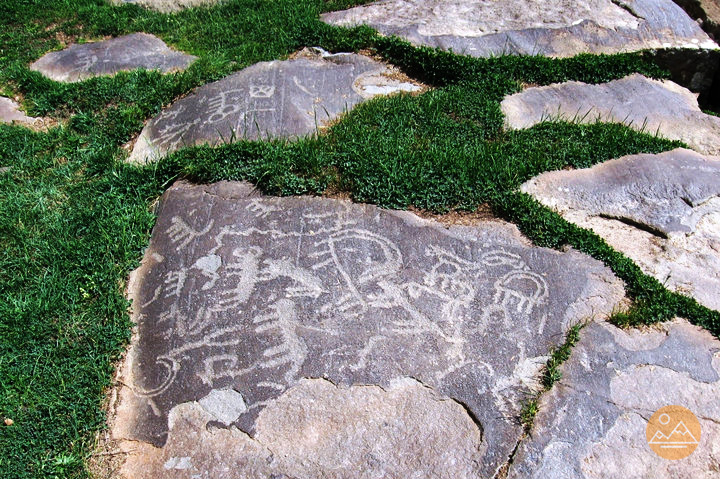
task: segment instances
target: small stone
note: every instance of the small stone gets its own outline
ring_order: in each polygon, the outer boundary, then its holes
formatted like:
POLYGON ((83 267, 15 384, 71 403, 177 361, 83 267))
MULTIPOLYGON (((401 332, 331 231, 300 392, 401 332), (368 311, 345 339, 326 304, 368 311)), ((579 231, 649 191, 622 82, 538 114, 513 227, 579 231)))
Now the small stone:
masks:
POLYGON ((221 0, 110 0, 110 2, 117 5, 130 4, 134 4, 138 5, 165 13, 171 13, 180 11, 187 8, 206 6, 210 6, 219 3, 221 0))
POLYGON ((397 35, 415 44, 440 48, 462 54, 480 57, 498 56, 505 54, 543 55, 558 57, 569 57, 582 53, 615 53, 664 48, 718 49, 718 47, 686 13, 671 0, 547 0, 540 2, 529 0, 492 1, 488 0, 383 0, 337 12, 325 13, 320 17, 327 23, 345 26, 362 24, 369 25, 385 35, 397 35))
POLYGON ((63 50, 46 54, 30 66, 31 70, 38 71, 49 78, 61 82, 75 82, 102 75, 112 75, 119 72, 141 68, 160 71, 166 73, 185 70, 191 63, 195 61, 196 57, 172 50, 161 39, 146 33, 136 33, 103 41, 72 45, 63 50))
POLYGON ((20 105, 10 98, 0 97, 0 123, 17 123, 29 126, 36 126, 43 121, 41 118, 30 117, 20 110, 20 105))

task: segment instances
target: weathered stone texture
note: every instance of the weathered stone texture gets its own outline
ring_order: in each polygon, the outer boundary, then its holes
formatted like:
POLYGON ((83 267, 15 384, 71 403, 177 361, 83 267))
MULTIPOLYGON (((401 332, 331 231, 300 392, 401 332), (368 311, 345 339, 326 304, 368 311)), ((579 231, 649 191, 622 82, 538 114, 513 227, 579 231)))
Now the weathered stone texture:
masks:
POLYGON ((710 36, 716 40, 720 40, 720 0, 673 0, 680 6, 693 18, 699 21, 701 26, 710 36))
POLYGON ((222 0, 109 0, 114 4, 118 5, 129 4, 136 4, 146 8, 157 10, 164 13, 170 13, 177 12, 184 9, 194 7, 210 6, 220 2, 222 0))
POLYGON ((274 137, 298 137, 313 133, 364 100, 379 95, 402 91, 417 91, 422 88, 413 82, 394 79, 393 70, 384 64, 358 54, 316 54, 306 51, 296 59, 258 63, 219 81, 198 88, 193 94, 174 103, 149 122, 142 132, 128 161, 142 162, 154 160, 181 147, 202 144, 215 145, 238 140, 274 137))
MULTIPOLYGON (((491 477, 506 460, 523 431, 515 418, 528 392, 537 389, 540 372, 549 350, 563 341, 564 335, 574 323, 610 313, 625 296, 621 283, 601 263, 574 251, 564 253, 530 246, 511 225, 491 220, 472 227, 445 227, 409 214, 322 198, 270 198, 251 195, 246 184, 224 183, 208 186, 176 185, 165 194, 149 249, 131 287, 138 330, 126 362, 115 436, 173 448, 172 409, 195 400, 205 416, 191 420, 212 428, 232 424, 272 450, 305 448, 299 459, 332 476, 336 463, 382 471, 398 471, 402 464, 451 464, 458 477, 491 477), (398 380, 411 377, 422 383, 423 405, 401 412, 413 420, 404 425, 387 417, 386 401, 405 403, 393 392, 398 380), (424 427, 466 437, 458 449, 447 453, 437 432, 423 436, 418 446, 408 440, 424 427), (310 394, 304 389, 302 378, 324 378, 339 386, 339 390, 322 383, 310 394), (416 424, 423 410, 433 411, 431 424, 416 424), (351 385, 374 385, 384 388, 352 389, 351 385), (409 443, 392 453, 403 436, 409 443), (464 415, 453 401, 464 405, 470 416, 464 415), (342 442, 350 445, 346 451, 334 450, 342 442), (352 417, 362 418, 355 431, 352 417), (306 431, 301 442, 296 430, 306 431)), ((250 460, 245 477, 258 473, 250 460)), ((433 477, 429 469, 419 469, 420 477, 433 477)), ((218 434, 242 435, 233 429, 218 434)))
POLYGON ((632 128, 653 134, 658 133, 665 138, 682 141, 697 151, 711 155, 720 155, 720 117, 704 114, 698 105, 697 97, 688 90, 670 81, 657 81, 635 74, 622 79, 599 85, 590 85, 579 82, 569 82, 542 87, 534 87, 505 98, 501 105, 507 127, 514 129, 528 128, 547 119, 561 119, 589 123, 598 121, 623 123, 632 128))
POLYGON ((609 53, 668 48, 719 48, 686 13, 671 0, 553 0, 540 2, 528 0, 494 1, 484 0, 387 0, 322 15, 324 21, 337 25, 367 24, 384 34, 400 36, 415 44, 441 48, 468 55, 483 57, 506 54, 537 54, 568 58, 580 53, 609 53))
POLYGON ((539 412, 530 435, 521 445, 510 469, 509 479, 637 479, 650 477, 660 479, 709 479, 718 477, 720 469, 720 443, 717 439, 720 431, 720 342, 705 331, 682 320, 676 320, 671 323, 643 331, 633 330, 625 331, 604 323, 592 323, 581 331, 581 340, 575 347, 570 358, 562 367, 563 379, 541 399, 539 412), (675 461, 663 459, 651 450, 646 437, 647 421, 656 410, 668 405, 679 405, 688 409, 698 417, 703 431, 697 449, 687 458, 675 461))
POLYGON ((81 44, 74 44, 63 50, 47 53, 29 67, 54 80, 62 82, 75 82, 102 75, 112 75, 119 72, 142 68, 150 70, 159 70, 164 73, 185 70, 197 57, 170 49, 161 39, 146 33, 136 33, 103 41, 81 44))
POLYGON ((717 293, 720 289, 720 158, 703 156, 689 150, 678 149, 658 155, 637 155, 624 157, 582 170, 548 172, 524 184, 522 190, 531 194, 544 204, 556 210, 571 222, 593 230, 605 239, 610 245, 629 256, 648 274, 652 275, 672 289, 693 296, 701 303, 711 308, 720 310, 720 299, 717 293))
POLYGON ((20 105, 10 98, 0 97, 0 123, 16 123, 31 126, 41 126, 43 122, 43 119, 34 117, 30 117, 20 110, 20 105))
POLYGON ((399 380, 385 389, 375 386, 337 387, 324 379, 304 379, 270 403, 259 415, 255 437, 251 438, 235 428, 205 427, 213 418, 195 403, 178 405, 170 412, 170 432, 166 446, 161 449, 134 444, 125 446, 132 451, 122 470, 126 477, 151 477, 159 479, 182 477, 209 477, 217 479, 252 478, 360 478, 413 477, 473 479, 478 478, 483 449, 481 431, 460 404, 442 397, 412 379, 399 380))

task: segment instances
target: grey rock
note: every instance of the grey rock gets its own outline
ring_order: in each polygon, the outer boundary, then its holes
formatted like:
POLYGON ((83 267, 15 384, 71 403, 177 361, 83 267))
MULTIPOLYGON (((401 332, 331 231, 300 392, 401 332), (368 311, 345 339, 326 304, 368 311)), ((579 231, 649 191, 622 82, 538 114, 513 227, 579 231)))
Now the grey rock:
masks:
POLYGON ((0 123, 17 123, 32 126, 40 126, 44 121, 42 118, 30 117, 20 110, 20 105, 10 98, 4 97, 0 97, 0 123))
POLYGON ((505 98, 501 105, 507 127, 514 129, 528 128, 547 119, 561 119, 586 123, 598 121, 622 123, 632 128, 683 142, 699 152, 712 155, 720 155, 720 117, 704 114, 698 105, 697 97, 686 89, 670 81, 657 81, 635 74, 622 79, 599 85, 590 85, 578 82, 570 82, 542 87, 534 87, 505 98))
POLYGON ((362 101, 377 95, 400 91, 418 91, 421 87, 415 83, 391 79, 393 70, 386 65, 357 54, 315 54, 307 50, 293 60, 258 63, 221 80, 198 88, 194 93, 174 103, 149 122, 136 142, 129 161, 138 162, 152 161, 181 147, 202 144, 216 145, 242 139, 254 139, 272 137, 297 137, 313 133, 362 101))
POLYGON ((716 40, 720 39, 720 0, 673 0, 686 11, 691 18, 696 19, 702 27, 710 36, 716 40))
POLYGON ((508 475, 509 479, 540 479, 551 478, 574 479, 637 479, 649 477, 661 479, 708 479, 717 477, 720 464, 720 443, 717 439, 720 429, 720 342, 705 331, 682 320, 676 320, 659 328, 625 331, 605 323, 592 323, 581 331, 581 340, 572 351, 571 357, 562 367, 563 379, 541 399, 540 408, 530 435, 520 446, 508 475), (672 461, 658 457, 649 447, 646 436, 647 421, 657 409, 671 405, 681 405, 698 416, 702 430, 698 448, 688 458, 672 461))
POLYGON ((241 394, 231 389, 226 389, 220 390, 214 389, 206 396, 198 401, 199 405, 210 415, 223 424, 228 425, 236 421, 241 415, 247 411, 247 407, 241 394))
POLYGON ((632 258, 642 269, 673 289, 693 296, 700 302, 711 308, 720 309, 717 292, 720 288, 720 158, 701 155, 689 150, 678 149, 657 155, 646 154, 627 156, 582 170, 548 172, 525 183, 521 188, 574 223, 593 230, 601 236, 612 246, 632 258))
POLYGON ((671 0, 553 0, 540 2, 529 0, 492 1, 487 0, 387 0, 322 15, 324 22, 343 26, 366 24, 387 35, 397 35, 417 45, 426 45, 478 57, 508 54, 544 55, 558 57, 568 57, 583 53, 612 53, 666 48, 713 49, 719 48, 686 13, 671 0))
POLYGON ((214 5, 220 2, 220 0, 110 0, 110 2, 116 5, 131 4, 135 4, 143 7, 153 9, 165 13, 173 13, 188 8, 214 5))
MULTIPOLYGON (((530 246, 514 226, 497 221, 448 228, 406 212, 395 212, 336 200, 306 197, 274 198, 241 195, 250 191, 243 182, 194 187, 180 182, 164 195, 151 243, 129 287, 138 328, 125 364, 114 436, 164 446, 172 426, 167 417, 176 406, 204 398, 212 389, 233 389, 243 396, 247 409, 233 425, 267 444, 276 433, 262 437, 265 410, 304 378, 324 378, 342 387, 368 384, 390 389, 400 379, 412 377, 441 396, 464 405, 482 435, 481 445, 457 454, 472 454, 479 477, 490 477, 506 461, 523 431, 515 418, 528 392, 537 390, 540 372, 550 349, 562 342, 566 331, 577 322, 609 314, 624 298, 622 284, 600 263, 576 251, 561 252, 530 246)), ((353 440, 352 461, 359 460, 360 449, 369 454, 389 438, 377 437, 371 442, 365 432, 353 440)), ((389 428, 393 443, 405 433, 389 428)), ((314 430, 336 426, 318 421, 314 430)), ((385 463, 389 449, 374 460, 385 463)))
POLYGON ((172 50, 161 39, 146 33, 136 33, 103 41, 72 45, 63 50, 47 53, 29 67, 54 80, 61 82, 75 82, 102 75, 112 75, 119 72, 142 68, 159 71, 166 73, 185 70, 197 57, 172 50))
POLYGON ((270 402, 259 415, 255 437, 251 438, 235 428, 222 429, 205 427, 210 418, 192 402, 176 406, 170 413, 170 434, 166 446, 160 449, 134 444, 126 446, 129 454, 122 471, 125 477, 175 478, 181 470, 188 477, 210 477, 219 479, 250 478, 380 478, 391 477, 442 478, 477 478, 483 450, 481 432, 461 404, 441 396, 411 379, 405 378, 384 389, 377 386, 338 387, 323 379, 304 379, 270 402))

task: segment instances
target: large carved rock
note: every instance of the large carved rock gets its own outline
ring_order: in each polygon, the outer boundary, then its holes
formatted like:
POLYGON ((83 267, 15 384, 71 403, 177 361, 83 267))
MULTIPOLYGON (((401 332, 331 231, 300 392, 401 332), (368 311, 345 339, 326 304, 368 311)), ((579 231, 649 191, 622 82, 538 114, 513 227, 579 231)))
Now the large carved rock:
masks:
POLYGON ((567 57, 582 53, 609 53, 668 48, 719 48, 684 11, 670 0, 552 0, 540 2, 528 0, 495 1, 491 0, 386 0, 323 15, 322 19, 331 24, 347 26, 365 23, 384 34, 400 36, 415 44, 454 50, 454 52, 482 57, 506 54, 537 54, 561 57, 567 57))
POLYGON ((561 214, 571 222, 593 230, 615 248, 629 256, 648 274, 652 275, 672 289, 691 295, 708 307, 720 310, 720 231, 720 158, 704 156, 682 148, 657 155, 644 154, 624 157, 582 170, 548 172, 524 184, 521 189, 561 214))
POLYGON ((62 82, 74 82, 102 75, 111 75, 119 72, 142 68, 150 70, 159 70, 164 73, 185 70, 197 57, 170 49, 161 39, 146 33, 135 33, 103 41, 72 45, 64 50, 48 53, 32 64, 30 68, 54 80, 62 82))
MULTIPOLYGON (((575 347, 569 360, 562 366, 563 378, 540 402, 540 409, 530 435, 519 448, 508 475, 508 479, 629 479, 651 477, 659 479, 709 479, 718 477, 720 444, 716 439, 720 432, 720 342, 707 332, 682 320, 677 320, 658 329, 624 331, 608 324, 594 323, 581 330, 581 340, 575 347), (701 435, 695 438, 699 443, 689 457, 675 461, 662 458, 651 450, 646 433, 648 421, 659 408, 676 405, 689 409, 699 419, 701 435)), ((669 417, 664 434, 668 435, 678 423, 669 417)))
POLYGON ((598 121, 622 123, 632 128, 650 133, 657 133, 666 138, 683 141, 698 152, 720 156, 720 117, 704 114, 698 105, 697 97, 688 90, 670 81, 657 81, 635 74, 625 78, 604 84, 592 85, 576 82, 569 82, 542 87, 534 87, 505 98, 501 105, 507 127, 514 129, 524 129, 549 119, 562 119, 587 123, 598 121))
MULTIPOLYGON (((119 438, 173 448, 174 437, 188 436, 184 425, 173 437, 172 409, 195 401, 213 417, 187 419, 200 427, 197 438, 205 437, 205 427, 236 427, 256 437, 251 449, 285 450, 308 442, 297 455, 332 476, 336 463, 396 471, 402 465, 455 463, 448 471, 461 477, 491 477, 509 456, 523 431, 516 418, 528 392, 537 389, 539 373, 551 348, 562 342, 566 331, 577 322, 610 313, 624 297, 622 285, 601 263, 574 251, 564 253, 530 246, 511 224, 489 221, 474 227, 446 227, 405 212, 393 212, 336 200, 304 197, 270 198, 250 195, 248 186, 238 182, 193 187, 182 183, 171 188, 163 198, 151 243, 130 287, 138 330, 125 364, 114 435, 119 438), (426 409, 433 417, 431 424, 402 424, 395 411, 397 381, 412 377, 431 390, 403 414, 418 419, 426 409), (408 438, 424 428, 466 438, 446 449, 433 431, 414 446, 408 438), (341 387, 320 386, 309 395, 295 388, 305 378, 324 378, 341 387), (476 424, 473 428, 454 402, 464 405, 476 424), (376 385, 360 395, 351 385, 376 385), (409 443, 392 453, 403 436, 409 443), (336 445, 345 442, 349 451, 335 451, 336 445), (354 427, 348 417, 364 418, 354 427)), ((241 462, 243 478, 267 470, 254 461, 241 462)), ((430 478, 434 468, 411 468, 430 478)), ((180 452, 161 452, 163 458, 184 457, 180 452)), ((188 440, 183 449, 204 449, 188 440)), ((226 463, 221 452, 216 469, 226 463)), ((228 435, 243 436, 232 428, 228 435)))
POLYGON ((156 159, 181 147, 202 144, 214 145, 241 139, 254 139, 272 137, 298 137, 315 132, 363 100, 379 95, 402 91, 419 91, 421 86, 411 82, 395 79, 394 71, 387 65, 357 54, 314 54, 306 50, 296 59, 258 63, 219 81, 199 88, 189 96, 177 101, 148 123, 135 145, 129 161, 143 162, 156 159))
POLYGON ((679 5, 693 18, 699 21, 702 27, 710 36, 716 40, 720 39, 720 0, 673 0, 679 5))

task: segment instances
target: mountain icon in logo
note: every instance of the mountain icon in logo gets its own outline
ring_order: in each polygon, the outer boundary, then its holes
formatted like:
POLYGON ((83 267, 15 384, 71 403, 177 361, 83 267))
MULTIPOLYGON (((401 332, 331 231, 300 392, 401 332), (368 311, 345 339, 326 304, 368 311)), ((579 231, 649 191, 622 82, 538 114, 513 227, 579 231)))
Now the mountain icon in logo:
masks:
POLYGON ((667 436, 658 430, 649 442, 651 444, 655 444, 662 448, 679 448, 688 447, 691 445, 697 445, 698 441, 682 421, 679 421, 671 433, 667 436))
POLYGON ((701 425, 696 416, 687 408, 677 405, 669 405, 657 410, 648 421, 646 429, 646 439, 651 450, 663 459, 676 460, 686 458, 696 450, 699 446, 702 434, 701 425))

